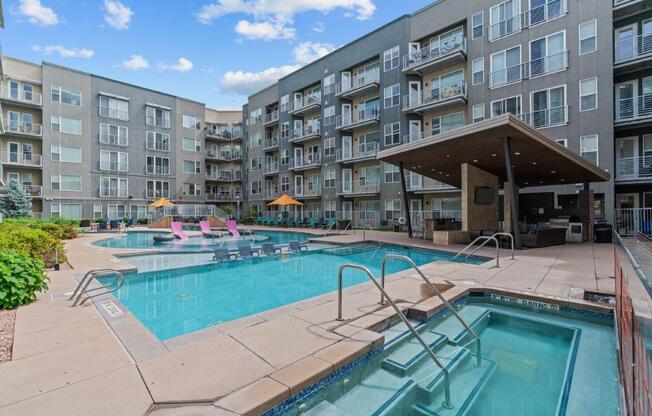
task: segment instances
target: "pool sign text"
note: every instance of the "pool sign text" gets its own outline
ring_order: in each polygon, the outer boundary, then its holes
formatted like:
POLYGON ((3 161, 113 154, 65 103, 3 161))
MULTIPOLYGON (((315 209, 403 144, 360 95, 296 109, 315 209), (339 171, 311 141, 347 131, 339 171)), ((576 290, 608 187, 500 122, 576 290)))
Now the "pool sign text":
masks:
POLYGON ((528 299, 523 299, 505 295, 497 294, 491 294, 491 299, 494 300, 506 302, 513 303, 523 306, 539 309, 549 310, 554 311, 559 311, 559 305, 542 302, 528 299))

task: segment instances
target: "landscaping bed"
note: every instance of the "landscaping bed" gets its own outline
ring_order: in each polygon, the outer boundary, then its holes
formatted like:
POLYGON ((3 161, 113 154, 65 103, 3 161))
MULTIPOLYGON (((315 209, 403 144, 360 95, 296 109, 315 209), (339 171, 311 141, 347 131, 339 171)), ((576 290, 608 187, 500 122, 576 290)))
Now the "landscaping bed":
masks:
POLYGON ((12 352, 14 329, 16 310, 0 310, 0 363, 10 361, 12 356, 12 352))

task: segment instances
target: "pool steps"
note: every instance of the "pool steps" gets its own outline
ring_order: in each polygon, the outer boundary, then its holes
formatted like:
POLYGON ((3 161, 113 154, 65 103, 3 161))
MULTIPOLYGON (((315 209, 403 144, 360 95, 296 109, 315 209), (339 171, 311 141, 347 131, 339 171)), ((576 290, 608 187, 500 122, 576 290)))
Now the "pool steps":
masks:
MULTIPOLYGON (((443 372, 433 364, 423 349, 410 333, 402 322, 388 328, 383 332, 386 336, 385 357, 380 366, 365 373, 360 380, 352 381, 352 387, 341 396, 331 401, 323 401, 304 415, 307 416, 379 416, 404 415, 427 416, 461 416, 467 412, 495 369, 495 362, 483 358, 481 367, 476 367, 475 344, 463 345, 466 340, 464 328, 452 314, 432 328, 428 328, 426 324, 417 325, 417 330, 449 371, 451 379, 451 393, 454 409, 443 409, 443 372)), ((487 309, 474 305, 468 305, 460 311, 462 317, 472 328, 479 330, 489 322, 490 313, 487 309)))
POLYGON ((323 252, 326 253, 341 256, 351 255, 352 254, 377 250, 379 246, 376 244, 361 243, 359 244, 355 244, 330 248, 323 249, 323 252))

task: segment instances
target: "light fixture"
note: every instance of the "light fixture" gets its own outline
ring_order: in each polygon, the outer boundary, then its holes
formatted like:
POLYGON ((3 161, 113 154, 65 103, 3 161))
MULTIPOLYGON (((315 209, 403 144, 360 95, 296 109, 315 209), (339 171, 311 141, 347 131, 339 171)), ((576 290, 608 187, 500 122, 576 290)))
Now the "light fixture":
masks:
POLYGON ((550 172, 551 174, 555 174, 557 172, 555 170, 551 170, 550 172))
POLYGON ((490 156, 495 157, 496 157, 496 154, 494 153, 490 156))
POLYGON ((474 158, 473 163, 478 163, 478 161, 479 160, 475 159, 474 158))
POLYGON ((520 152, 514 152, 514 155, 518 156, 519 154, 520 156, 520 152))
POLYGON ((536 165, 538 163, 536 162, 532 162, 532 165, 536 165))

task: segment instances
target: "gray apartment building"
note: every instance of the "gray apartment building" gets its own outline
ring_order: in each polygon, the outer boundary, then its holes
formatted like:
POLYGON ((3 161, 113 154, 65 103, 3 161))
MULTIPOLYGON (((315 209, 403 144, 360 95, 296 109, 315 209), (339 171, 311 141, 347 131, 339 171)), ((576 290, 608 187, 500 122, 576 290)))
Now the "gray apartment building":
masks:
MULTIPOLYGON (((589 185, 595 193, 597 217, 613 223, 615 208, 644 208, 647 181, 638 176, 632 192, 642 192, 636 201, 623 205, 620 165, 624 164, 614 145, 614 83, 620 75, 619 64, 614 59, 614 26, 638 21, 634 34, 646 32, 645 16, 652 14, 649 2, 631 0, 442 0, 410 15, 404 15, 283 78, 275 84, 249 97, 245 110, 247 151, 246 182, 248 204, 265 212, 267 202, 285 191, 305 203, 299 215, 353 219, 357 224, 391 225, 410 208, 413 217, 426 216, 453 218, 460 216, 460 191, 447 185, 406 171, 409 208, 404 205, 398 167, 376 161, 376 152, 510 111, 561 145, 569 148, 612 174, 612 182, 589 185), (635 2, 638 17, 618 9, 635 2)), ((523 201, 543 201, 544 211, 576 205, 581 183, 542 188, 533 183, 520 190, 523 201)), ((640 135, 639 152, 630 156, 644 157, 645 141, 640 135)), ((646 75, 638 60, 628 66, 637 68, 639 78, 646 75)), ((652 44, 652 36, 648 44, 642 34, 637 46, 646 48, 652 44)), ((652 138, 647 144, 652 153, 652 138)), ((629 95, 642 94, 635 89, 629 95)), ((640 113, 634 119, 641 123, 640 113)))

